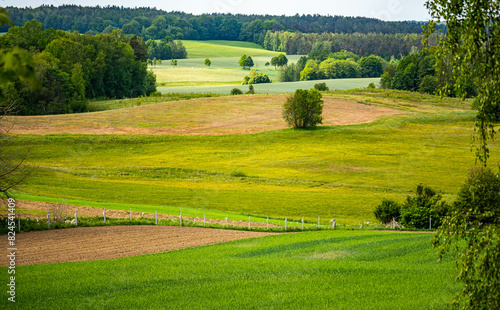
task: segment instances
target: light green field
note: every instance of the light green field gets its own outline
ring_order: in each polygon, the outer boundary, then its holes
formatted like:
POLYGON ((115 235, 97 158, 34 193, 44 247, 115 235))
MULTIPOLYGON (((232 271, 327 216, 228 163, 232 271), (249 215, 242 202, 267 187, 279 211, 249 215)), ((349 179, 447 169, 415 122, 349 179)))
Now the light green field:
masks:
MULTIPOLYGON (((452 280, 453 263, 447 258, 441 263, 437 263, 435 251, 430 246, 431 235, 375 232, 336 231, 332 232, 313 232, 278 235, 154 254, 109 260, 24 266, 16 266, 16 276, 18 280, 16 303, 12 304, 5 298, 0 299, 0 308, 5 309, 257 309, 446 309, 446 304, 461 287, 452 280)), ((7 267, 1 267, 0 271, 7 274, 7 267)))
MULTIPOLYGON (((266 94, 293 93, 296 89, 312 89, 316 83, 325 83, 332 90, 345 90, 357 88, 366 88, 371 83, 378 85, 380 78, 357 78, 355 79, 338 79, 320 80, 279 83, 253 84, 254 88, 257 93, 266 94)), ((229 94, 232 88, 239 88, 244 92, 248 91, 248 85, 240 85, 241 81, 236 84, 220 86, 215 85, 209 86, 204 86, 203 83, 195 83, 199 85, 183 86, 177 86, 167 87, 161 86, 156 89, 163 93, 206 93, 229 94)), ((185 83, 184 85, 189 85, 189 83, 185 83)), ((176 85, 174 82, 172 85, 176 85)))
MULTIPOLYGON (((261 46, 254 43, 235 41, 196 41, 184 40, 183 42, 188 53, 188 59, 179 59, 177 66, 171 66, 169 60, 164 60, 161 65, 157 65, 152 68, 157 77, 157 82, 159 86, 177 87, 180 86, 201 86, 236 85, 241 84, 243 77, 249 74, 249 70, 243 70, 238 63, 241 55, 245 54, 252 57, 255 65, 252 67, 262 73, 268 74, 272 80, 277 81, 279 70, 270 66, 266 68, 265 63, 270 62, 272 57, 281 54, 279 53, 265 50, 261 46), (211 61, 211 67, 205 66, 204 60, 209 57, 211 61)), ((295 63, 302 56, 298 55, 288 56, 289 63, 295 63)), ((189 89, 180 92, 199 92, 195 89, 189 89)), ((210 90, 202 90, 205 92, 210 92, 210 90)), ((168 91, 165 92, 171 92, 176 90, 168 91)))
POLYGON ((215 57, 239 57, 244 54, 254 57, 255 56, 269 56, 273 57, 281 53, 266 50, 261 46, 257 44, 248 42, 236 41, 213 40, 203 41, 182 40, 183 45, 185 46, 188 53, 188 58, 208 58, 215 57))
MULTIPOLYGON (((212 63, 210 67, 204 65, 204 58, 184 59, 180 59, 177 66, 171 66, 168 61, 164 61, 161 65, 157 65, 153 70, 157 77, 157 83, 161 86, 207 86, 237 84, 241 84, 243 77, 249 74, 250 70, 243 70, 238 64, 239 57, 217 57, 211 59, 212 63)), ((277 81, 280 70, 270 66, 265 68, 265 63, 271 61, 271 56, 262 56, 258 57, 253 57, 255 65, 254 68, 260 72, 269 75, 272 80, 277 81)), ((290 62, 296 62, 300 56, 296 55, 288 56, 290 62)))

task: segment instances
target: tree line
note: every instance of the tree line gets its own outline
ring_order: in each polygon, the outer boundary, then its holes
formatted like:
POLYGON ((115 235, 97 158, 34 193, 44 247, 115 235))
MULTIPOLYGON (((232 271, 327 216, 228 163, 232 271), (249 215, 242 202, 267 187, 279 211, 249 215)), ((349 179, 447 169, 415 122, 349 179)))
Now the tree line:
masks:
POLYGON ((142 38, 135 36, 128 37, 120 30, 115 30, 108 34, 90 35, 82 35, 77 32, 67 32, 50 28, 45 29, 41 23, 32 20, 19 27, 11 27, 7 33, 0 37, 0 49, 5 51, 19 49, 28 51, 31 55, 35 73, 41 85, 37 90, 30 88, 26 83, 18 79, 1 85, 0 90, 7 102, 16 105, 18 113, 22 115, 53 114, 63 113, 82 112, 87 110, 86 99, 101 98, 114 98, 135 97, 149 94, 156 91, 156 78, 153 72, 147 70, 147 46, 142 38))
POLYGON ((279 82, 286 82, 326 79, 359 78, 363 77, 368 78, 381 76, 385 67, 390 64, 379 56, 372 55, 365 57, 361 57, 351 52, 343 51, 332 53, 326 50, 320 50, 310 53, 307 57, 303 56, 295 63, 283 66, 279 76, 279 82))
MULTIPOLYGON (((174 39, 207 40, 237 40, 253 42, 263 44, 268 32, 276 32, 283 31, 301 33, 336 33, 351 34, 355 33, 366 34, 372 33, 389 34, 403 33, 408 34, 414 34, 421 33, 423 22, 388 22, 372 18, 335 16, 309 15, 281 16, 264 15, 220 14, 216 13, 212 14, 193 15, 182 12, 168 12, 154 8, 145 7, 137 8, 127 8, 115 6, 96 7, 85 7, 74 5, 50 6, 44 5, 36 8, 24 8, 8 7, 7 9, 13 22, 18 25, 22 24, 33 19, 40 21, 48 28, 92 34, 103 33, 109 33, 118 28, 123 30, 125 34, 134 34, 149 39, 161 39, 167 37, 174 39)), ((0 27, 0 32, 8 30, 8 26, 0 27)), ((306 55, 309 51, 299 53, 306 55)))
MULTIPOLYGON (((269 50, 284 52, 290 55, 303 55, 320 50, 326 50, 330 52, 348 51, 361 56, 367 56, 373 54, 384 58, 388 60, 393 56, 400 58, 409 54, 414 49, 422 50, 422 46, 423 35, 414 33, 410 34, 406 33, 387 34, 379 33, 367 33, 369 34, 355 33, 351 34, 345 33, 306 33, 283 31, 268 31, 262 43, 263 47, 269 50)), ((435 44, 436 40, 434 36, 429 39, 429 44, 435 44)))

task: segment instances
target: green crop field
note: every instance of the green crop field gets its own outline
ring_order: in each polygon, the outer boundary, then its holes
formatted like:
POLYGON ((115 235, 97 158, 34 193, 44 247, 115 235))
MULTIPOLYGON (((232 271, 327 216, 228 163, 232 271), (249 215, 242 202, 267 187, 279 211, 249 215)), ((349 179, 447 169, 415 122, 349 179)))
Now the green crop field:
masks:
MULTIPOLYGON (((211 86, 221 84, 241 84, 243 77, 249 74, 250 70, 243 70, 238 64, 239 57, 216 57, 211 59, 212 63, 210 67, 204 65, 205 58, 183 59, 178 60, 178 66, 171 66, 168 61, 163 61, 161 65, 157 65, 152 68, 157 77, 157 84, 165 86, 195 86, 206 85, 211 86)), ((271 56, 262 56, 258 57, 253 57, 255 65, 254 69, 269 75, 271 79, 277 81, 280 69, 276 70, 273 66, 265 67, 265 63, 271 61, 271 56)), ((290 62, 296 62, 300 56, 296 55, 288 56, 290 62)))
MULTIPOLYGON (((252 57, 255 65, 252 67, 262 73, 268 74, 272 80, 277 81, 279 70, 271 66, 265 67, 266 62, 270 62, 272 57, 280 54, 280 53, 269 51, 254 43, 235 41, 194 41, 184 40, 183 43, 188 53, 188 59, 179 59, 177 66, 171 66, 170 61, 166 60, 152 68, 157 77, 157 82, 159 86, 175 87, 184 86, 209 86, 241 84, 243 77, 249 74, 249 70, 243 70, 238 63, 241 55, 245 54, 252 57), (204 63, 205 58, 211 59, 211 66, 207 67, 204 63)), ((295 63, 302 56, 298 55, 287 55, 289 63, 295 63)), ((161 89, 167 92, 199 92, 195 89, 190 89, 184 91, 168 90, 161 89)), ((203 90, 203 92, 210 92, 210 90, 203 90)))
POLYGON ((225 57, 240 57, 243 53, 253 57, 256 56, 275 56, 281 53, 266 50, 261 46, 257 44, 248 42, 236 41, 213 40, 205 41, 182 40, 183 45, 185 46, 188 53, 188 58, 225 57))
MULTIPOLYGON (((15 267, 19 280, 16 303, 7 305, 8 301, 3 297, 0 303, 2 309, 175 309, 357 309, 446 309, 447 302, 460 290, 460 286, 454 283, 452 274, 453 264, 446 257, 443 263, 437 263, 435 250, 430 247, 431 235, 358 231, 333 231, 278 235, 155 254, 109 260, 25 266, 15 267)), ((1 267, 0 271, 7 273, 6 267, 1 267)))
MULTIPOLYGON (((309 81, 289 82, 283 83, 283 82, 260 84, 255 84, 253 85, 256 92, 266 94, 291 93, 300 88, 303 89, 312 89, 316 83, 325 83, 330 89, 341 90, 345 90, 357 88, 365 88, 371 83, 378 85, 380 78, 356 78, 354 79, 339 79, 319 80, 309 81)), ((163 93, 206 93, 229 94, 232 88, 238 88, 245 92, 248 91, 248 85, 241 85, 241 81, 234 81, 233 85, 213 85, 217 83, 207 83, 212 85, 208 86, 203 83, 198 83, 186 82, 182 84, 178 83, 172 83, 170 87, 161 86, 156 88, 163 93)), ((242 77, 247 74, 243 74, 242 77)), ((226 83, 218 83, 222 84, 226 83)))

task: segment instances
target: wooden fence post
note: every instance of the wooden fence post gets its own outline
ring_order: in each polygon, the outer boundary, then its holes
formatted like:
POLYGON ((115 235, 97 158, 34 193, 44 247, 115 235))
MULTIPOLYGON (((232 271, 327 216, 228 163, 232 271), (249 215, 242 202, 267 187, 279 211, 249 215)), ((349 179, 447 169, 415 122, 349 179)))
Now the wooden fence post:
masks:
POLYGON ((47 215, 48 223, 48 228, 50 228, 50 210, 47 215))
POLYGON ((156 210, 155 212, 155 222, 156 226, 158 222, 158 215, 156 210))
POLYGON ((249 230, 251 230, 251 216, 249 216, 249 230))
POLYGON ((287 218, 285 218, 285 231, 287 231, 287 218))
POLYGON ((106 209, 104 209, 103 214, 104 219, 104 223, 106 223, 106 209))
POLYGON ((302 219, 302 230, 304 230, 304 216, 302 219))

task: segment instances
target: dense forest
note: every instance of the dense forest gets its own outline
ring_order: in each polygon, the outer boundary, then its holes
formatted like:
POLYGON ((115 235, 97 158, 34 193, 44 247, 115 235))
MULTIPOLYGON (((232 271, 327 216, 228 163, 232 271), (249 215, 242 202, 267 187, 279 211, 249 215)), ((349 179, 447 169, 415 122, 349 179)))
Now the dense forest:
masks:
POLYGON ((67 32, 50 28, 45 30, 41 23, 32 20, 19 27, 14 26, 4 35, 0 37, 0 50, 5 51, 19 49, 27 50, 31 54, 35 73, 41 84, 40 89, 32 89, 19 80, 0 85, 0 90, 9 104, 15 104, 19 114, 26 115, 66 113, 87 111, 86 99, 99 98, 112 98, 135 97, 152 93, 156 90, 156 79, 153 73, 147 70, 147 46, 142 38, 135 36, 127 36, 120 30, 115 30, 109 34, 89 35, 82 35, 77 32, 67 32))
MULTIPOLYGON (((347 50, 362 55, 375 54, 385 58, 395 55, 406 55, 411 47, 420 45, 421 38, 418 34, 422 32, 422 22, 387 22, 371 18, 334 16, 304 15, 287 16, 214 14, 193 15, 181 12, 168 12, 152 8, 127 8, 114 6, 100 7, 84 7, 73 5, 56 6, 42 6, 35 8, 22 8, 8 7, 7 9, 13 22, 18 26, 33 19, 43 23, 45 28, 51 28, 68 31, 78 31, 85 34, 110 33, 115 29, 122 29, 125 34, 144 37, 146 41, 164 39, 168 41, 175 39, 206 40, 238 40, 258 43, 268 49, 286 52, 290 54, 306 54, 314 50, 314 45, 322 41, 330 41, 332 52, 347 50)), ((0 31, 6 31, 8 27, 3 27, 0 31)))

